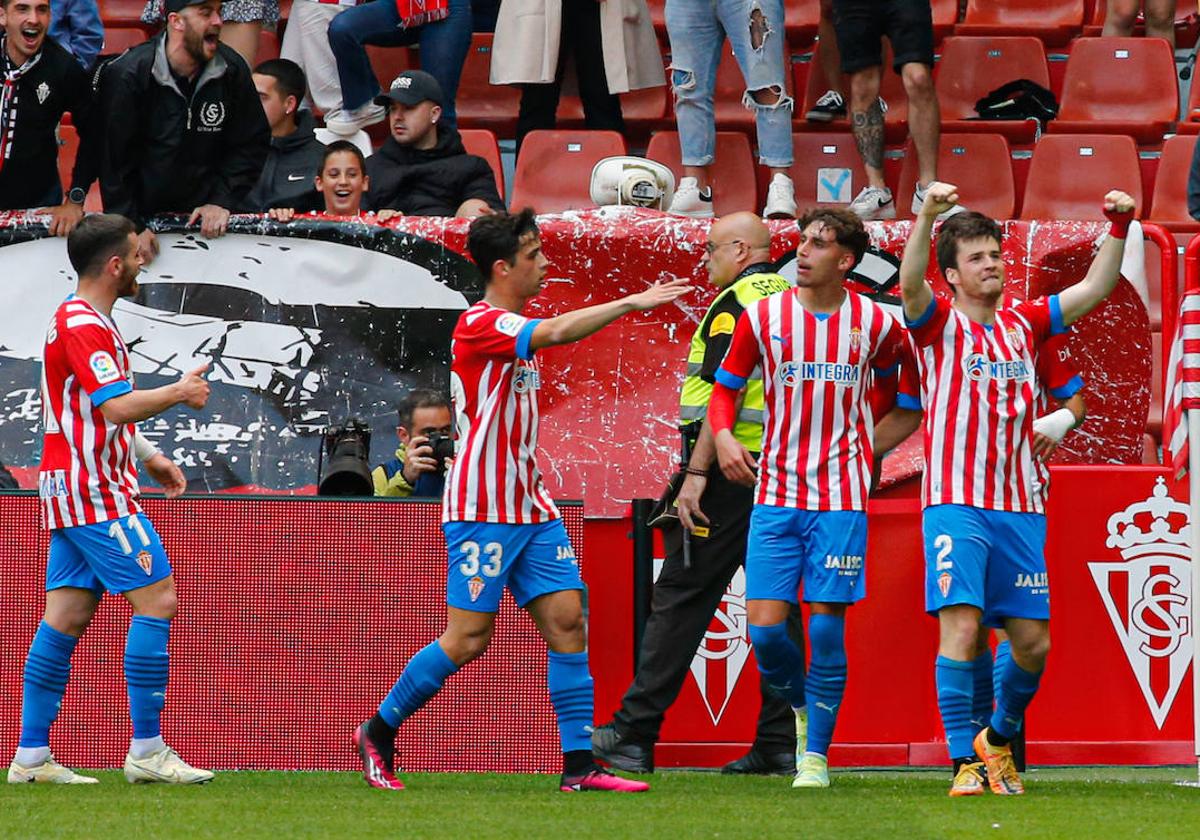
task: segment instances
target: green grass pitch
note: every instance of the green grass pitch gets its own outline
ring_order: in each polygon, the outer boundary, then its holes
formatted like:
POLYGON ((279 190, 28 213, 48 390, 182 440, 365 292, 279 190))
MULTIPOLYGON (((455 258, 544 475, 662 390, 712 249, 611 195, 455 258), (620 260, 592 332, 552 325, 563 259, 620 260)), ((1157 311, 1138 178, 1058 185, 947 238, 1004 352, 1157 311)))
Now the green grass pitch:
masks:
POLYGON ((557 794, 557 777, 489 774, 406 774, 407 791, 393 793, 369 789, 355 773, 226 772, 204 787, 130 786, 117 771, 102 771, 100 785, 84 787, 42 785, 0 786, 0 838, 272 838, 454 838, 458 840, 493 837, 562 840, 578 838, 797 838, 971 838, 1200 838, 1200 789, 1176 787, 1173 780, 1196 777, 1192 768, 1084 768, 1035 770, 1026 774, 1027 796, 948 799, 948 771, 835 771, 831 790, 792 791, 786 778, 738 778, 709 773, 661 772, 649 778, 653 789, 647 795, 557 794))

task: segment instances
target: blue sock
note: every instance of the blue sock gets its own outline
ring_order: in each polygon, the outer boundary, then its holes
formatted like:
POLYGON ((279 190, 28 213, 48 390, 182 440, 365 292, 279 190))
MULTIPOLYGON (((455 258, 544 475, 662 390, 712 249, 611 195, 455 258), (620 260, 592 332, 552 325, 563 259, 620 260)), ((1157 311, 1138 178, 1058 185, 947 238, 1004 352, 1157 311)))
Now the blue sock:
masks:
MULTIPOLYGON (((998 644, 995 653, 993 668, 992 672, 993 686, 997 687, 1000 685, 1004 671, 1011 659, 1011 642, 1006 639, 998 644)), ((991 710, 984 719, 985 724, 990 721, 991 715, 991 710)))
POLYGON ((992 653, 989 648, 971 662, 973 670, 973 693, 971 722, 973 729, 977 732, 987 726, 993 710, 994 697, 993 678, 993 662, 992 653))
POLYGON ((125 671, 134 739, 157 738, 161 733, 160 726, 161 714, 164 706, 169 673, 168 641, 170 620, 140 615, 134 615, 128 630, 124 661, 125 671))
POLYGON ((70 673, 70 658, 79 639, 55 630, 43 621, 39 626, 31 643, 24 668, 22 718, 19 746, 32 748, 49 746, 49 730, 58 713, 70 673))
POLYGON ((939 709, 947 739, 949 755, 952 760, 974 755, 973 740, 977 732, 973 730, 971 722, 974 670, 972 662, 957 661, 938 655, 935 666, 935 677, 939 709))
POLYGON ((991 729, 1006 740, 1013 738, 1020 729, 1025 711, 1036 692, 1040 681, 1041 672, 1032 673, 1022 668, 1009 656, 997 685, 997 700, 996 709, 991 718, 991 729))
POLYGON ((378 709, 378 713, 391 727, 396 728, 417 710, 440 689, 446 679, 459 669, 435 640, 414 655, 378 709))
POLYGON ((812 614, 808 627, 811 661, 807 677, 808 725, 807 751, 821 755, 827 755, 837 717, 837 711, 842 701, 847 677, 847 662, 844 643, 844 617, 825 614, 812 614))
POLYGON ((760 672, 770 685, 794 708, 800 708, 806 705, 805 682, 805 664, 798 648, 787 635, 787 623, 785 621, 774 625, 765 626, 750 624, 748 630, 760 672))
POLYGON ((593 680, 590 674, 587 652, 559 653, 548 650, 548 664, 547 679, 550 697, 557 716, 562 750, 565 753, 578 750, 591 750, 591 732, 594 720, 594 701, 593 680))

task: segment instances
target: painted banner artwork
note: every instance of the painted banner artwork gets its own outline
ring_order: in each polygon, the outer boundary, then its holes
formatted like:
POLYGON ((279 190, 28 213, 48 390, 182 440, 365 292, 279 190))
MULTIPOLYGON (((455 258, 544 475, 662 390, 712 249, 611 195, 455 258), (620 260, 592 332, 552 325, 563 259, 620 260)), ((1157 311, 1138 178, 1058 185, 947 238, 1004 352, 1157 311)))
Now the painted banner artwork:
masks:
MULTIPOLYGON (((175 220, 158 220, 162 253, 142 274, 137 298, 119 302, 113 313, 133 355, 138 387, 160 386, 207 361, 214 394, 203 413, 176 408, 143 425, 143 432, 185 469, 191 490, 311 492, 316 476, 320 429, 355 415, 373 427, 372 462, 387 460, 394 448, 395 404, 410 387, 448 388, 449 341, 458 314, 484 294, 479 273, 466 255, 467 219, 400 218, 384 226, 304 218, 285 225, 250 217, 233 217, 227 237, 207 241, 175 220)), ((713 295, 701 259, 710 223, 624 207, 540 217, 542 244, 551 266, 545 290, 526 310, 540 318, 640 291, 655 280, 675 275, 693 278, 695 290, 672 306, 627 316, 584 342, 542 351, 540 458, 549 491, 556 497, 583 499, 589 516, 619 516, 633 497, 656 496, 678 456, 677 401, 688 341, 713 295)), ((44 221, 19 214, 0 214, 0 460, 31 488, 40 454, 40 352, 50 314, 75 285, 62 239, 47 238, 44 221)), ((1057 459, 1069 463, 1137 463, 1150 395, 1151 341, 1147 309, 1124 281, 1106 304, 1078 324, 1071 346, 1088 382, 1089 420, 1060 447, 1057 459)), ((1007 222, 1004 249, 1010 294, 1015 300, 1057 290, 1083 277, 1104 224, 1007 222)), ((920 441, 912 440, 885 463, 885 485, 911 477, 920 467, 920 441)), ((772 222, 773 254, 787 275, 798 234, 794 223, 772 222)), ((899 256, 909 222, 869 224, 874 246, 899 256)), ((872 290, 886 301, 895 289, 872 290)))

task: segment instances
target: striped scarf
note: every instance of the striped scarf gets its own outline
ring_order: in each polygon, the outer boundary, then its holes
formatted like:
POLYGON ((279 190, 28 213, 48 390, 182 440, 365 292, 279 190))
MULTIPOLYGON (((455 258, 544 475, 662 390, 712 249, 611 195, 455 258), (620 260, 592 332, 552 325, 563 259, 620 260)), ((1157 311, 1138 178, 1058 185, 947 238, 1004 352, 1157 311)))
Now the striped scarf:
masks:
POLYGON ((7 51, 7 36, 0 34, 0 55, 3 61, 3 86, 0 90, 0 171, 10 157, 16 129, 18 102, 18 81, 37 64, 43 53, 40 51, 19 67, 13 64, 7 51))
POLYGON ((396 0, 397 8, 401 22, 401 28, 407 29, 442 20, 449 16, 449 0, 396 0))

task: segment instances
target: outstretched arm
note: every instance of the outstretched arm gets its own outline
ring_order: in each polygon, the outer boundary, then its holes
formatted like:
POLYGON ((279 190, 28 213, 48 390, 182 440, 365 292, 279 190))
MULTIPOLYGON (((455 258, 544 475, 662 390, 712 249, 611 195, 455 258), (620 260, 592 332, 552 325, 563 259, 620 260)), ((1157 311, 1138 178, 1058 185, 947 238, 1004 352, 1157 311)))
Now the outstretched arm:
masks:
POLYGON ((194 409, 204 408, 210 389, 204 375, 208 368, 207 364, 186 373, 175 383, 152 389, 128 391, 105 401, 100 405, 100 410, 108 422, 119 425, 148 419, 175 405, 183 403, 194 409))
POLYGON ((934 181, 927 189, 926 197, 915 220, 904 250, 900 270, 900 284, 905 316, 910 321, 914 321, 927 311, 933 298, 933 292, 925 277, 928 266, 933 224, 938 215, 954 207, 958 202, 957 188, 953 185, 934 181))
POLYGON ((647 310, 675 300, 691 289, 687 278, 673 278, 667 281, 657 282, 645 291, 613 301, 572 311, 562 315, 540 321, 534 328, 530 342, 531 350, 574 342, 591 335, 623 315, 633 311, 647 310))
POLYGON ((1060 293, 1059 298, 1064 325, 1069 325, 1085 315, 1098 305, 1113 291, 1119 278, 1127 231, 1135 212, 1134 198, 1123 192, 1114 190, 1107 193, 1104 198, 1104 214, 1111 222, 1110 232, 1101 246, 1084 279, 1060 293))

